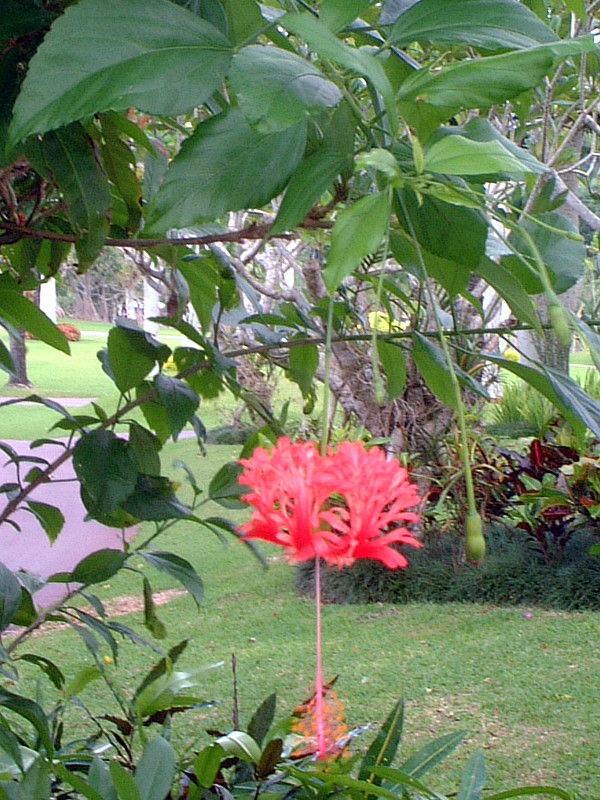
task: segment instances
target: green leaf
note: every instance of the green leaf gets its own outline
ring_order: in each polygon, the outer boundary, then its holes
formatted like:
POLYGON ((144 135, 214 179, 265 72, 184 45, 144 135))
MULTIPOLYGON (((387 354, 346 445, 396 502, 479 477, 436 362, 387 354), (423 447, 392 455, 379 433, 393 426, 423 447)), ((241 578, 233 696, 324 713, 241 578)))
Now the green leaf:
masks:
POLYGON ((79 480, 101 515, 117 508, 135 490, 138 471, 136 460, 132 449, 129 444, 108 430, 97 430, 81 437, 74 448, 73 457, 73 466, 79 480))
POLYGON ((26 508, 34 515, 41 525, 47 536, 52 545, 60 533, 64 525, 65 519, 60 509, 54 506, 36 501, 26 500, 26 508))
POLYGON ((337 33, 358 17, 369 9, 370 4, 370 0, 323 0, 319 10, 319 17, 324 26, 329 29, 332 33, 337 33))
POLYGON ((265 29, 265 21, 262 16, 258 4, 253 0, 219 0, 225 12, 227 23, 228 37, 234 46, 238 45, 253 37, 265 29))
POLYGON ((167 360, 170 354, 170 349, 142 330, 134 327, 119 326, 111 329, 107 339, 109 365, 114 377, 115 383, 121 392, 126 392, 140 384, 157 363, 162 364, 167 360))
POLYGON ((83 668, 77 672, 70 682, 66 685, 64 691, 65 697, 70 698, 76 697, 91 683, 101 678, 101 673, 96 665, 90 665, 83 668))
POLYGON ((129 443, 135 455, 139 471, 144 474, 155 476, 160 475, 160 459, 158 452, 161 447, 160 441, 153 433, 137 423, 131 422, 129 426, 129 443))
POLYGON ((272 693, 263 700, 252 716, 247 729, 248 734, 256 741, 259 746, 262 746, 264 739, 272 725, 275 715, 277 700, 276 693, 272 693))
POLYGON ((311 115, 315 115, 338 104, 342 98, 341 91, 312 64, 299 56, 271 46, 252 45, 242 49, 234 56, 229 78, 231 90, 237 97, 240 109, 252 127, 262 133, 271 133, 285 129, 311 115))
POLYGON ((250 207, 260 207, 281 192, 302 157, 306 139, 306 121, 301 122, 277 133, 263 134, 252 129, 239 110, 230 110, 198 125, 193 134, 184 141, 179 153, 170 164, 161 186, 151 204, 148 214, 146 229, 159 232, 189 226, 222 216, 225 212, 250 207))
POLYGON ((104 549, 95 552, 87 556, 78 563, 70 575, 70 580, 74 582, 90 585, 105 582, 114 576, 123 567, 127 560, 128 556, 124 551, 112 549, 104 549))
MULTIPOLYGON (((170 436, 170 429, 166 410, 162 404, 158 399, 152 399, 140 404, 140 408, 146 421, 149 426, 156 434, 160 442, 164 444, 170 436)), ((138 401, 150 392, 155 387, 150 383, 146 381, 136 386, 135 394, 138 401)))
POLYGON ((145 688, 162 676, 171 672, 173 666, 178 660, 189 644, 189 639, 184 639, 169 649, 167 655, 159 660, 145 676, 141 683, 136 689, 134 697, 141 693, 145 688))
POLYGON ((39 736, 48 758, 52 758, 53 752, 53 746, 48 725, 48 720, 42 708, 34 701, 29 698, 18 695, 0 687, 0 706, 12 711, 28 721, 35 729, 39 736))
POLYGON ((313 380, 319 364, 319 357, 318 348, 314 345, 304 345, 289 348, 289 370, 291 379, 297 383, 304 398, 308 396, 313 384, 313 380))
POLYGON ((190 594, 199 608, 202 604, 204 591, 202 581, 192 565, 185 559, 173 553, 163 552, 150 551, 139 553, 146 562, 160 571, 167 574, 176 579, 183 585, 190 594))
POLYGON ((275 236, 300 224, 310 210, 321 198, 347 164, 349 160, 346 154, 324 146, 302 161, 292 176, 287 188, 276 218, 269 232, 270 236, 275 236))
POLYGON ((59 691, 64 687, 65 681, 64 675, 58 667, 49 659, 39 655, 30 653, 27 653, 19 656, 19 660, 25 661, 37 665, 59 691))
POLYGON ((544 263, 555 278, 554 289, 557 294, 561 294, 573 286, 581 277, 585 268, 586 248, 584 242, 578 235, 572 222, 558 213, 552 212, 541 214, 537 218, 544 226, 537 224, 535 220, 530 219, 522 221, 510 234, 509 243, 524 257, 526 262, 530 264, 533 274, 528 273, 521 260, 515 255, 506 256, 501 259, 502 265, 512 271, 514 275, 523 280, 523 284, 530 293, 541 293, 544 284, 536 277, 539 273, 526 239, 519 233, 521 229, 527 231, 532 238, 544 263))
POLYGON ((70 350, 69 344, 64 335, 41 310, 19 292, 0 288, 0 318, 4 320, 14 328, 23 328, 41 341, 64 353, 69 354, 70 350))
POLYGON ((394 706, 365 755, 361 763, 358 775, 359 780, 367 780, 377 785, 381 783, 379 778, 374 779, 373 767, 388 766, 392 762, 396 754, 402 734, 404 715, 404 701, 400 700, 394 706))
POLYGON ((90 787, 100 795, 103 800, 119 800, 110 774, 109 765, 98 756, 94 756, 88 772, 88 778, 90 787))
POLYGON ((381 94, 387 110, 387 121, 393 135, 397 129, 397 113, 395 103, 394 93, 381 63, 368 52, 345 44, 336 38, 319 20, 309 13, 292 13, 279 18, 278 24, 300 37, 320 56, 366 78, 375 90, 381 94))
POLYGON ((77 239, 75 246, 81 267, 86 267, 92 264, 99 254, 109 232, 109 210, 111 203, 110 191, 105 176, 98 165, 98 158, 91 141, 81 124, 75 123, 64 128, 48 132, 37 146, 27 148, 27 153, 35 168, 48 180, 57 184, 62 191, 67 207, 67 215, 77 239))
POLYGON ((414 233, 419 244, 427 251, 438 257, 461 265, 462 269, 475 268, 485 255, 485 250, 488 232, 487 224, 480 212, 469 208, 454 205, 426 195, 420 201, 413 191, 407 190, 395 190, 395 209, 399 222, 411 239, 414 233), (431 220, 435 220, 435 224, 431 225, 431 220))
POLYGON ((463 771, 460 786, 455 800, 480 800, 486 777, 484 757, 482 751, 476 751, 471 757, 463 771))
POLYGON ((231 462, 226 464, 215 474, 210 483, 208 489, 208 494, 209 498, 225 508, 238 509, 247 507, 238 499, 248 490, 238 483, 238 478, 244 469, 236 462, 231 462))
POLYGON ((0 632, 5 631, 10 624, 14 616, 19 609, 21 604, 21 586, 18 580, 12 572, 0 561, 0 632))
POLYGON ((426 67, 406 78, 397 95, 398 110, 408 123, 418 131, 420 138, 424 139, 437 128, 439 123, 448 120, 462 108, 487 108, 514 98, 531 88, 537 86, 554 64, 556 59, 592 50, 595 46, 588 36, 577 40, 560 41, 554 44, 543 45, 524 51, 516 51, 479 59, 466 60, 431 71, 426 67))
POLYGON ((166 411, 171 435, 175 441, 181 431, 192 418, 199 406, 199 399, 197 395, 186 383, 176 378, 171 378, 161 374, 155 376, 154 383, 160 400, 166 411))
POLYGON ((507 173, 515 178, 530 172, 541 174, 547 170, 543 165, 535 162, 531 157, 521 160, 497 140, 484 142, 474 141, 459 134, 455 135, 447 135, 437 141, 425 151, 424 169, 431 172, 449 175, 473 175, 507 173))
POLYGON ((334 293, 344 278, 350 275, 360 264, 363 258, 372 253, 379 247, 388 225, 390 212, 388 196, 385 192, 364 196, 349 208, 339 212, 331 234, 331 244, 326 266, 322 273, 323 280, 330 294, 334 293))
POLYGON ((259 763, 261 756, 260 748, 253 738, 244 732, 235 730, 230 733, 217 739, 217 744, 221 746, 227 753, 241 759, 255 764, 259 763))
POLYGON ((144 619, 144 625, 156 639, 166 639, 167 631, 165 626, 156 613, 156 607, 154 603, 151 585, 145 576, 143 582, 144 619))
MULTIPOLYGON (((417 277, 421 281, 427 280, 423 268, 421 258, 425 265, 427 276, 434 279, 453 297, 463 292, 468 286, 471 276, 471 268, 462 263, 443 258, 433 254, 421 246, 419 252, 412 242, 403 236, 391 233, 390 240, 390 246, 395 259, 406 270, 417 277)), ((439 221, 443 226, 443 218, 439 221)))
POLYGON ((102 156, 102 163, 112 184, 116 187, 127 208, 129 218, 127 228, 134 232, 138 230, 141 220, 142 191, 135 173, 136 163, 136 157, 130 148, 119 136, 119 130, 112 115, 101 115, 100 120, 103 135, 102 156))
POLYGON ((401 771, 418 779, 428 772, 455 750, 461 742, 465 739, 466 733, 460 731, 455 733, 451 733, 430 742, 414 754, 399 767, 401 771))
POLYGON ((166 0, 128 0, 126 7, 120 0, 86 0, 86 2, 70 6, 55 23, 29 65, 28 73, 14 108, 14 117, 9 133, 13 144, 32 134, 46 132, 98 112, 133 107, 151 114, 174 115, 184 113, 203 103, 220 85, 229 67, 231 47, 227 39, 211 24, 166 0))
POLYGON ((31 764, 27 770, 24 777, 19 786, 19 792, 20 798, 26 798, 26 800, 46 800, 50 797, 51 787, 51 776, 50 767, 47 761, 38 757, 31 764))
POLYGON ((163 737, 159 736, 147 744, 137 765, 135 775, 135 781, 138 788, 141 800, 163 800, 169 795, 175 772, 175 759, 172 747, 163 737))
POLYGON ((534 306, 519 278, 517 270, 513 272, 505 268, 502 263, 497 263, 488 258, 484 258, 476 268, 476 272, 483 277, 490 286, 494 288, 510 307, 517 319, 530 325, 542 335, 539 320, 534 306))
POLYGON ((221 282, 221 276, 218 264, 215 257, 210 253, 203 253, 201 257, 186 261, 185 257, 178 259, 177 268, 184 278, 188 286, 190 295, 190 301, 197 315, 203 331, 209 331, 212 321, 212 312, 218 300, 218 288, 221 282))
POLYGON ((201 700, 194 691, 198 686, 198 681, 191 672, 170 671, 151 683, 139 693, 134 703, 137 713, 144 717, 149 716, 159 711, 163 711, 175 706, 193 705, 201 700))
POLYGON ((389 341, 377 337, 377 350, 380 362, 386 375, 387 383, 387 394, 390 400, 398 398, 403 392, 406 381, 406 369, 404 356, 402 346, 389 341))
POLYGON ((397 17, 387 42, 403 48, 414 42, 429 42, 448 45, 463 44, 484 50, 495 51, 505 49, 525 49, 540 44, 559 40, 552 30, 523 5, 512 0, 454 0, 450 3, 446 0, 422 0, 397 17))
POLYGON ((116 789, 119 800, 141 800, 140 794, 133 776, 123 767, 116 761, 109 762, 109 769, 113 784, 116 789))
POLYGON ((458 409, 458 402, 454 390, 450 372, 441 347, 434 344, 418 333, 413 332, 413 358, 427 386, 436 397, 455 411, 458 409))
POLYGON ((201 787, 209 790, 213 785, 222 761, 226 756, 224 749, 215 742, 203 749, 194 760, 194 774, 201 787))
POLYGON ((176 498, 172 482, 167 477, 139 474, 134 492, 121 504, 124 511, 136 518, 145 521, 161 521, 173 519, 182 519, 190 517, 192 513, 191 509, 176 498))
POLYGON ((522 797, 539 795, 543 798, 550 797, 556 797, 562 800, 573 800, 573 794, 556 787, 539 785, 537 786, 523 786, 508 790, 492 794, 486 794, 486 800, 510 800, 516 797, 522 797))
POLYGON ((60 778, 62 782, 72 787, 80 795, 88 800, 118 800, 113 788, 112 793, 106 794, 102 794, 97 791, 81 777, 72 770, 70 770, 61 762, 57 761, 53 767, 56 774, 60 778))

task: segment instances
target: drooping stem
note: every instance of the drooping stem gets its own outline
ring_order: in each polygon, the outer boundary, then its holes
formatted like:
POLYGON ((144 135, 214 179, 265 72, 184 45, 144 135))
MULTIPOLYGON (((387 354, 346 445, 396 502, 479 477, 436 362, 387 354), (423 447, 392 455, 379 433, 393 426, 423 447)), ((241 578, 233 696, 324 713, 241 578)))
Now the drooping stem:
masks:
POLYGON ((321 649, 321 597, 320 574, 320 560, 317 556, 315 559, 315 602, 316 636, 316 666, 315 689, 316 722, 317 734, 317 758, 320 760, 325 758, 326 752, 326 739, 325 734, 324 711, 323 683, 321 649))

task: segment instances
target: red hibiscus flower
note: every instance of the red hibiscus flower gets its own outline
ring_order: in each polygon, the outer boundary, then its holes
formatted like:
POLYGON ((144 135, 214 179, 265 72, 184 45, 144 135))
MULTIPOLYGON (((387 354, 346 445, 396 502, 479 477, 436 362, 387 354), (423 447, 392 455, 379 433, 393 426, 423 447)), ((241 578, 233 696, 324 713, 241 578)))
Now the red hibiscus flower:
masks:
POLYGON ((321 456, 312 442, 293 443, 282 437, 270 453, 261 448, 256 449, 251 458, 240 461, 245 470, 238 481, 252 490, 242 498, 254 508, 251 518, 242 528, 245 537, 265 540, 282 546, 287 559, 292 563, 309 560, 318 556, 330 565, 342 567, 351 565, 356 559, 367 558, 381 561, 390 568, 406 567, 407 561, 391 544, 398 543, 422 546, 404 527, 398 527, 397 523, 418 520, 416 513, 406 510, 415 506, 419 501, 416 487, 409 482, 407 472, 396 459, 388 460, 380 448, 365 449, 361 442, 344 443, 334 452, 321 456))

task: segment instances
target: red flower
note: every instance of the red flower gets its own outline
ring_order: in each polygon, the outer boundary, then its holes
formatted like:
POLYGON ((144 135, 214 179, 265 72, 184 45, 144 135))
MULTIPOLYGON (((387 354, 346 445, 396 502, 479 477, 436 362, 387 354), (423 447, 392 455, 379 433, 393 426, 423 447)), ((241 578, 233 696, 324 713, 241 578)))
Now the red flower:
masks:
POLYGON ((313 443, 293 443, 282 437, 270 453, 261 448, 256 449, 251 458, 240 462, 245 469, 239 481, 252 490, 242 498, 254 508, 251 518, 242 528, 245 537, 262 539, 282 546, 287 559, 292 563, 308 560, 318 556, 331 565, 347 566, 360 558, 378 559, 391 568, 404 567, 408 561, 390 544, 399 543, 421 546, 404 527, 394 527, 397 522, 416 521, 419 516, 408 510, 419 502, 416 487, 409 483, 407 473, 396 460, 387 460, 384 452, 376 447, 366 451, 361 442, 343 443, 336 452, 321 456, 313 443))

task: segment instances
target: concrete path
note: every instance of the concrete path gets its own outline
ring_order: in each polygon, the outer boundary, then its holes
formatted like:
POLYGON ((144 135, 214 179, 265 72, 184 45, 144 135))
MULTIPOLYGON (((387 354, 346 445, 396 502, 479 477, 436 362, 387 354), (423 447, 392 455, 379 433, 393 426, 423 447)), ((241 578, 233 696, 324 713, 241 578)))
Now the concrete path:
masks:
MULTIPOLYGON (((21 528, 20 533, 7 523, 0 525, 0 559, 10 570, 23 569, 46 578, 57 572, 70 571, 88 554, 104 548, 123 549, 121 531, 106 527, 94 521, 84 522, 86 512, 79 495, 79 489, 70 460, 56 471, 51 482, 36 488, 30 498, 59 507, 65 518, 65 525, 52 546, 36 518, 31 513, 22 509, 16 512, 13 519, 21 528)), ((10 445, 21 455, 39 456, 51 461, 64 450, 60 445, 48 445, 30 450, 29 442, 9 441, 10 445)), ((64 584, 47 585, 34 596, 37 607, 47 606, 59 599, 65 590, 64 584)), ((7 459, 4 453, 0 453, 0 479, 2 483, 14 480, 14 466, 6 463, 7 459)), ((136 533, 135 527, 127 530, 127 539, 136 533)), ((21 465, 22 475, 28 473, 29 465, 21 465)), ((74 400, 70 397, 69 404, 74 400)))

